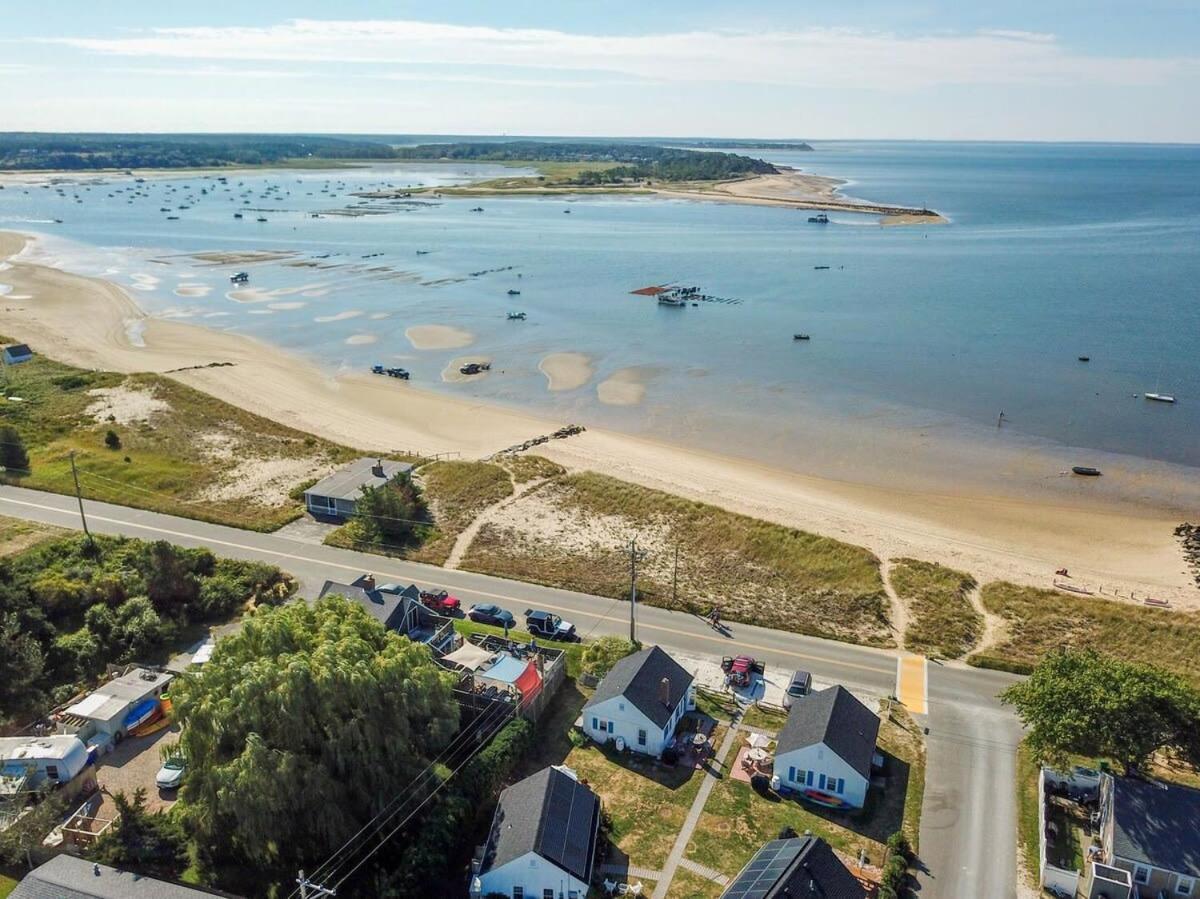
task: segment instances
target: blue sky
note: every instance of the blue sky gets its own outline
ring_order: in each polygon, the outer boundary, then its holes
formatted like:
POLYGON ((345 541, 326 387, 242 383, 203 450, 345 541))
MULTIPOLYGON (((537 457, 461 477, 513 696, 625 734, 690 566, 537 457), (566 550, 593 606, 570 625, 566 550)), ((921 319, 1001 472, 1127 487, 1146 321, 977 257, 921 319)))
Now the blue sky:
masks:
POLYGON ((99 3, 21 4, 6 11, 7 30, 0 38, 0 126, 6 130, 251 131, 707 136, 719 137, 1174 141, 1200 143, 1200 8, 1195 0, 968 3, 937 0, 826 2, 761 0, 750 6, 710 0, 507 2, 287 2, 99 3))

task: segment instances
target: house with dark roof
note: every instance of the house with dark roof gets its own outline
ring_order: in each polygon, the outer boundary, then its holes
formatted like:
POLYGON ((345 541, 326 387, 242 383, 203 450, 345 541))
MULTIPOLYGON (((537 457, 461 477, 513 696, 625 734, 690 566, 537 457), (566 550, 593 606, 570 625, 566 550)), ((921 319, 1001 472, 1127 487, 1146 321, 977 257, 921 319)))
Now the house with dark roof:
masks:
POLYGON ((860 808, 864 805, 871 775, 880 721, 878 716, 839 684, 793 701, 786 723, 778 735, 774 768, 783 788, 798 792, 808 800, 834 808, 860 808))
POLYGON ((1200 896, 1200 790, 1154 780, 1103 773, 1100 780, 1100 855, 1088 866, 1084 893, 1089 896, 1107 895, 1112 899, 1125 899, 1132 894, 1147 897, 1167 896, 1172 898, 1200 896), (1133 886, 1129 893, 1113 892, 1111 878, 1102 876, 1105 867, 1129 871, 1133 886))
POLYGON ((865 899, 869 892, 845 866, 825 841, 818 837, 806 835, 802 837, 774 840, 764 845, 747 864, 721 895, 721 899, 865 899))
POLYGON ((31 349, 28 345, 20 343, 2 345, 2 360, 5 365, 18 364, 29 361, 33 358, 33 353, 31 349))
POLYGON ((544 769, 504 790, 500 795, 487 843, 477 855, 473 867, 471 895, 477 897, 499 894, 516 899, 585 899, 592 879, 600 825, 600 801, 590 788, 579 782, 573 771, 560 765, 544 769))
POLYGON ((427 643, 440 654, 451 650, 454 634, 452 620, 433 614, 421 604, 419 587, 412 585, 403 586, 393 583, 378 585, 373 575, 363 574, 350 584, 326 581, 318 594, 318 599, 330 595, 339 595, 359 605, 386 628, 406 636, 413 641, 427 643))
POLYGON ((9 895, 11 899, 210 899, 214 896, 231 897, 231 894, 202 889, 162 880, 94 863, 78 857, 62 854, 53 858, 27 874, 9 895))
POLYGON ((362 495, 364 487, 381 487, 399 478, 409 477, 413 467, 409 464, 390 460, 365 457, 356 460, 332 473, 304 491, 306 509, 315 516, 324 518, 347 519, 355 514, 357 501, 362 495))
POLYGON ((683 715, 694 707, 693 676, 657 645, 634 653, 618 661, 599 684, 583 710, 583 730, 592 739, 601 743, 620 739, 629 750, 659 757, 673 739, 675 730, 683 715))

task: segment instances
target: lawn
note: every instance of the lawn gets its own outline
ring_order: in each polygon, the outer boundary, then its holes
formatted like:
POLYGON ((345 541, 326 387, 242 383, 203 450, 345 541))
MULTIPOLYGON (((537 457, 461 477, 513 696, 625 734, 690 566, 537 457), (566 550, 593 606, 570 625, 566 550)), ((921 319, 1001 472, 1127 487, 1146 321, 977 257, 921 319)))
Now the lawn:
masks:
POLYGON ((80 369, 37 355, 31 362, 5 368, 4 396, 0 401, 3 422, 17 428, 30 457, 30 473, 7 477, 12 484, 59 493, 74 493, 70 457, 75 454, 82 492, 89 498, 257 530, 272 530, 301 514, 302 505, 293 488, 319 477, 358 454, 353 450, 292 429, 237 408, 159 374, 128 375, 80 369))
POLYGON ((983 588, 982 597, 985 608, 1004 619, 1004 639, 986 651, 971 656, 967 661, 976 666, 1028 673, 1046 653, 1058 648, 1090 648, 1122 658, 1148 658, 1200 686, 1200 612, 1182 612, 1138 606, 1125 602, 1081 596, 994 581, 983 588))
POLYGON ((1040 766, 1023 740, 1017 751, 1017 806, 1018 812, 1017 831, 1021 873, 1032 887, 1036 885, 1039 861, 1039 841, 1038 780, 1040 766))
POLYGON ((578 473, 555 478, 512 502, 505 517, 482 527, 461 565, 465 569, 616 598, 629 595, 628 536, 637 533, 642 554, 638 582, 640 602, 703 614, 719 602, 724 618, 867 645, 893 646, 878 559, 862 548, 593 473, 578 473), (671 587, 678 552, 678 598, 671 587))
POLYGON ((718 899, 725 888, 701 876, 681 867, 676 870, 667 894, 668 899, 718 899))
POLYGON ((741 723, 751 727, 755 727, 771 733, 777 733, 786 722, 787 718, 786 712, 760 705, 756 703, 748 707, 743 715, 741 723))
MULTIPOLYGON (((416 480, 429 507, 430 526, 420 528, 412 545, 407 547, 389 547, 387 554, 415 561, 441 565, 446 561, 459 535, 481 511, 513 494, 513 482, 507 470, 499 465, 484 462, 442 461, 421 466, 416 473, 416 480)), ((330 545, 376 552, 382 552, 378 547, 359 544, 357 537, 357 524, 352 521, 328 535, 325 542, 330 545)))
POLYGON ((969 575, 940 565, 908 558, 894 559, 889 578, 897 594, 909 611, 909 623, 905 632, 905 646, 911 651, 944 658, 959 658, 974 648, 983 632, 984 618, 971 604, 970 593, 977 585, 975 579, 969 575))
POLYGON ((792 799, 759 797, 747 784, 725 777, 716 783, 685 856, 732 878, 764 843, 776 838, 785 826, 799 833, 809 830, 822 837, 846 857, 853 858, 863 851, 871 864, 881 863, 887 837, 901 827, 916 849, 924 781, 924 750, 922 732, 899 707, 881 724, 879 747, 885 758, 885 774, 890 779, 885 791, 871 790, 864 811, 855 815, 835 812, 792 799))
POLYGON ((0 873, 0 899, 6 899, 19 883, 19 880, 0 873))

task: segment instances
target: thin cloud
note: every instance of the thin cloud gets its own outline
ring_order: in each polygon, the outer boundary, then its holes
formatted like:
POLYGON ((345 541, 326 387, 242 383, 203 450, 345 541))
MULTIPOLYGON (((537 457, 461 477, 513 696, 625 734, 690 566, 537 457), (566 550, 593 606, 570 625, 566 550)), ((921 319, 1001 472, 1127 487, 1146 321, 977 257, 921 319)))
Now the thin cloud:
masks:
POLYGON ((1023 84, 1155 85, 1200 71, 1198 59, 1091 56, 1072 52, 1053 35, 1006 29, 959 34, 899 35, 888 32, 838 28, 761 31, 695 30, 636 36, 572 33, 557 30, 502 28, 404 20, 295 20, 267 27, 213 27, 159 28, 114 38, 61 37, 48 41, 94 52, 129 57, 319 63, 478 66, 603 73, 662 82, 709 82, 873 89, 917 89, 944 85, 1023 84))

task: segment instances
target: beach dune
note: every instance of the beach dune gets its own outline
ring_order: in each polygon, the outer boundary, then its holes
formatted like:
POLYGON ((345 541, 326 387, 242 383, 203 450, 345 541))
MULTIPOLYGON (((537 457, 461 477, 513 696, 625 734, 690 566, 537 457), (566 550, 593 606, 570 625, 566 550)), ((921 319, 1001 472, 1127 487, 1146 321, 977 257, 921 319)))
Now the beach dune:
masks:
POLYGON ((548 389, 552 391, 569 391, 581 387, 590 381, 594 373, 590 358, 585 354, 573 352, 559 352, 546 355, 539 364, 539 369, 548 379, 548 389))

